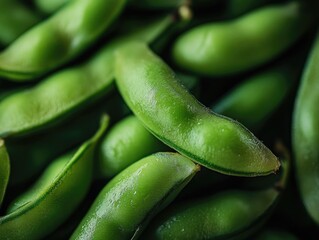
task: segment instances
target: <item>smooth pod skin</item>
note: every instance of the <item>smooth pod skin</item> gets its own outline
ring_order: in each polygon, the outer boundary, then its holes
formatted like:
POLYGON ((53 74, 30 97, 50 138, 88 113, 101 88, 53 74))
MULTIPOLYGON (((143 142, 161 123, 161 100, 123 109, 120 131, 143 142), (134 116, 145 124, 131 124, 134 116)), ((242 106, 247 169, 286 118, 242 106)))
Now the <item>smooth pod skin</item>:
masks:
POLYGON ((99 149, 99 153, 98 170, 103 178, 110 178, 117 174, 136 161, 151 154, 165 150, 165 146, 147 130, 135 116, 128 116, 114 125, 101 142, 99 149))
POLYGON ((87 62, 81 65, 69 68, 53 74, 35 86, 11 95, 0 102, 0 137, 7 137, 17 135, 31 134, 43 129, 51 126, 68 117, 75 112, 85 107, 110 92, 113 88, 114 77, 113 68, 114 59, 113 54, 118 47, 131 40, 142 41, 149 43, 153 41, 174 22, 172 16, 166 16, 144 25, 133 32, 126 34, 115 39, 109 43, 87 62))
POLYGON ((208 168, 230 175, 253 176, 266 175, 277 171, 280 165, 278 160, 267 147, 262 144, 253 134, 237 122, 225 117, 215 114, 201 104, 176 80, 176 76, 168 66, 158 57, 149 50, 146 45, 139 43, 130 43, 116 52, 115 74, 118 87, 125 101, 142 123, 157 137, 166 144, 208 168))
POLYGON ((36 24, 41 20, 40 17, 18 1, 14 0, 1 0, 0 3, 1 14, 0 15, 0 45, 6 46, 12 42, 28 29, 36 24))
POLYGON ((0 208, 5 194, 9 179, 10 173, 10 163, 9 156, 6 149, 4 141, 1 138, 0 141, 0 208))
POLYGON ((11 159, 11 169, 9 186, 15 187, 27 184, 36 179, 49 163, 63 154, 75 148, 91 137, 95 132, 99 125, 99 121, 102 114, 105 113, 109 114, 112 120, 117 118, 115 109, 113 107, 118 107, 118 105, 114 99, 107 99, 107 104, 103 103, 103 107, 94 105, 94 108, 81 112, 67 121, 57 128, 53 128, 43 133, 28 137, 22 138, 7 139, 6 146, 11 159), (107 106, 112 105, 112 108, 107 106))
POLYGON ((249 191, 231 190, 219 193, 209 198, 191 202, 187 204, 181 204, 174 206, 168 211, 162 213, 158 222, 150 224, 150 229, 147 230, 146 236, 140 239, 163 239, 177 240, 181 239, 190 240, 217 239, 232 239, 232 237, 238 237, 235 239, 247 239, 246 232, 256 225, 260 224, 260 222, 274 206, 279 195, 278 191, 273 189, 261 191, 249 191))
POLYGON ((224 76, 231 75, 252 69, 269 61, 277 56, 288 48, 298 40, 309 28, 314 17, 311 11, 304 11, 302 5, 297 2, 292 2, 284 4, 268 6, 254 11, 243 16, 237 19, 225 22, 210 23, 198 26, 181 35, 174 44, 172 52, 174 62, 180 67, 194 73, 211 76, 224 76))
POLYGON ((104 117, 99 130, 94 137, 82 145, 70 159, 62 158, 55 162, 50 166, 34 187, 11 204, 8 215, 0 217, 0 236, 4 239, 41 239, 46 236, 54 230, 68 218, 81 202, 87 193, 92 180, 94 151, 98 140, 100 139, 106 128, 108 123, 108 118, 104 117))
POLYGON ((149 156, 135 163, 120 173, 108 183, 100 193, 84 218, 70 239, 103 239, 112 238, 112 240, 136 239, 150 219, 159 211, 172 201, 179 192, 191 179, 199 169, 192 161, 176 153, 159 153, 149 156))
POLYGON ((272 212, 278 201, 282 191, 286 187, 289 174, 290 174, 290 164, 289 159, 284 158, 282 172, 277 182, 271 187, 266 189, 253 191, 241 190, 229 190, 217 193, 215 195, 186 203, 179 203, 171 206, 154 219, 149 225, 141 239, 153 239, 151 240, 164 239, 176 240, 183 239, 187 240, 222 239, 245 239, 256 232, 264 223, 272 212))
POLYGON ((314 221, 319 225, 319 147, 319 114, 318 110, 319 94, 319 74, 317 65, 319 61, 319 37, 317 37, 303 75, 296 99, 293 116, 292 139, 295 161, 295 167, 297 182, 302 199, 307 211, 314 221))
POLYGON ((281 68, 276 68, 261 72, 253 76, 233 89, 218 101, 211 109, 215 112, 227 116, 240 122, 248 128, 252 130, 256 130, 262 126, 262 125, 276 108, 280 105, 289 92, 294 82, 293 80, 297 78, 296 74, 291 74, 291 69, 287 67, 283 67, 281 68))
POLYGON ((0 53, 0 76, 19 81, 33 80, 47 73, 48 72, 61 66, 77 56, 93 43, 99 36, 101 36, 121 12, 127 0, 77 0, 71 2, 51 17, 28 31, 11 44, 10 46, 0 53))

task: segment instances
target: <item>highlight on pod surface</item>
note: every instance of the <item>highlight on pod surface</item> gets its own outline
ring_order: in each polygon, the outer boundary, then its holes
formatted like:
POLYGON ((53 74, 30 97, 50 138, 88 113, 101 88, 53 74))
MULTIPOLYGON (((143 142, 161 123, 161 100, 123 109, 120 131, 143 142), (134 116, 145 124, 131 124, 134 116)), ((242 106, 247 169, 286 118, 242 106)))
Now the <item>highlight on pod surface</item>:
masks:
POLYGON ((205 240, 209 239, 270 240, 317 240, 319 235, 319 83, 319 2, 314 0, 49 0, 0 0, 0 239, 17 240, 65 239, 106 240, 205 240))

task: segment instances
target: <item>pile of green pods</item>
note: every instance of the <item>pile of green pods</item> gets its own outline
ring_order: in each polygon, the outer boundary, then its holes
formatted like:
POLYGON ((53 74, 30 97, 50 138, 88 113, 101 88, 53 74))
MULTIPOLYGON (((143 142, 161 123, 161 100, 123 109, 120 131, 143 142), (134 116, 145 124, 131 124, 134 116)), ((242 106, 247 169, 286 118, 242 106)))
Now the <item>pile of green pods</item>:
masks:
POLYGON ((319 239, 319 106, 319 34, 319 2, 315 0, 22 0, 0 0, 0 240, 74 239, 83 240, 205 240, 209 239, 278 240, 319 239))

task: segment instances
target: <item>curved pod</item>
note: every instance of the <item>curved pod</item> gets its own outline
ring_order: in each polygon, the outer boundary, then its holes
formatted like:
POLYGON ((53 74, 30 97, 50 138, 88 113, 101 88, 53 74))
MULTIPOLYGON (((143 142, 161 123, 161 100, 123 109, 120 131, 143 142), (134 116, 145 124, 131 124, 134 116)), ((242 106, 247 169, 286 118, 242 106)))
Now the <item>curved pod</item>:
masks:
POLYGON ((124 170, 109 182, 100 193, 84 218, 70 239, 105 239, 110 237, 114 240, 132 239, 136 239, 150 219, 159 211, 172 201, 179 192, 191 179, 199 169, 192 161, 176 153, 158 153, 142 159, 124 170))
POLYGON ((0 103, 0 137, 7 137, 15 135, 28 134, 33 133, 50 126, 66 118, 75 112, 110 92, 113 87, 114 78, 113 67, 113 54, 115 50, 126 42, 133 40, 146 42, 149 43, 153 41, 170 26, 173 24, 174 20, 171 16, 166 16, 138 27, 135 27, 131 33, 126 33, 110 42, 88 61, 81 65, 62 70, 48 77, 35 86, 29 89, 17 92, 3 99, 0 103))
POLYGON ((99 171, 104 178, 110 178, 117 174, 133 163, 140 159, 156 152, 163 151, 165 148, 162 143, 149 132, 135 116, 128 116, 112 127, 100 144, 99 149, 99 171))
POLYGON ((318 70, 319 54, 319 35, 316 40, 304 72, 297 96, 294 109, 293 117, 292 138, 296 169, 297 181, 303 202, 309 214, 318 225, 319 223, 319 151, 318 147, 319 143, 319 114, 318 110, 319 94, 319 74, 318 70))
POLYGON ((7 215, 0 217, 0 237, 6 239, 40 239, 46 236, 55 229, 67 219, 80 203, 83 199, 87 192, 91 183, 93 170, 93 157, 96 144, 107 127, 108 122, 108 118, 104 117, 99 130, 93 138, 82 145, 76 152, 69 161, 64 157, 53 163, 47 170, 36 185, 14 202, 11 205, 10 211, 7 215))
POLYGON ((302 5, 297 2, 292 2, 287 4, 268 6, 254 11, 237 19, 228 22, 212 23, 201 25, 190 30, 179 37, 176 41, 173 47, 173 57, 176 64, 182 68, 200 74, 212 76, 223 76, 230 75, 252 69, 276 57, 299 39, 305 31, 309 28, 314 17, 312 11, 304 11, 302 5))
POLYGON ((139 43, 131 43, 117 51, 116 58, 115 74, 118 87, 125 101, 142 123, 157 137, 166 144, 208 168, 231 175, 253 176, 270 174, 278 169, 280 164, 278 160, 267 147, 262 144, 254 135, 237 122, 225 117, 215 114, 201 104, 176 80, 176 76, 166 64, 148 49, 146 45, 139 43))
POLYGON ((102 35, 120 13, 127 0, 79 0, 77 1, 72 1, 48 19, 37 25, 22 35, 2 52, 0 54, 0 76, 19 81, 32 80, 47 73, 48 72, 59 67, 77 56, 93 43, 98 37, 102 35))

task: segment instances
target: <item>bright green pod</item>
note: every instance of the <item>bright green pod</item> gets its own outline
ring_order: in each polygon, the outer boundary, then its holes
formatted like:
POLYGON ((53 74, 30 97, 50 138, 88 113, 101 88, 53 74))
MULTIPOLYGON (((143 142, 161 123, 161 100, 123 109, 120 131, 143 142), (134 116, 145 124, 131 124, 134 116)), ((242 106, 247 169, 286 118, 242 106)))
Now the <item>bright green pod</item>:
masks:
POLYGON ((18 1, 14 0, 1 0, 0 3, 1 14, 0 15, 0 44, 5 46, 11 43, 23 33, 30 28, 39 22, 40 22, 40 17, 18 1))
POLYGON ((287 179, 290 169, 290 164, 287 160, 283 161, 283 169, 282 174, 277 182, 271 187, 266 189, 253 191, 243 190, 231 190, 223 191, 208 197, 185 203, 178 203, 169 207, 169 209, 165 210, 150 223, 149 228, 145 230, 145 234, 140 239, 149 239, 156 240, 163 239, 177 240, 181 239, 185 240, 224 239, 244 239, 253 234, 263 225, 274 209, 281 195, 281 191, 286 187, 287 179))
POLYGON ((0 208, 5 194, 9 179, 10 171, 10 163, 9 156, 6 149, 4 141, 1 138, 0 141, 0 208))
POLYGON ((99 153, 98 170, 103 178, 110 178, 117 174, 136 161, 151 154, 162 151, 166 148, 162 143, 149 132, 135 116, 128 116, 113 126, 101 142, 99 149, 99 153))
POLYGON ((224 76, 231 75, 252 69, 263 64, 276 57, 295 43, 309 28, 314 18, 312 12, 298 2, 292 2, 280 5, 273 5, 258 9, 237 19, 224 22, 209 23, 195 27, 180 36, 174 44, 172 52, 175 63, 182 68, 195 73, 211 76, 224 76))
POLYGON ((170 203, 180 191, 191 179, 199 169, 192 161, 176 153, 159 153, 149 156, 135 163, 123 171, 114 178, 105 186, 96 199, 88 212, 70 239, 93 239, 97 240, 110 238, 113 240, 136 239, 149 221, 154 215, 170 203))
POLYGON ((93 162, 95 148, 97 143, 103 134, 108 124, 108 118, 104 117, 101 122, 101 126, 95 136, 82 145, 71 158, 67 158, 63 157, 52 164, 44 173, 37 183, 27 192, 11 204, 8 215, 0 217, 0 236, 4 239, 42 239, 53 231, 66 220, 82 201, 89 189, 92 180, 94 160, 93 162))
MULTIPOLYGON (((103 34, 121 12, 127 0, 77 0, 71 2, 51 17, 32 28, 22 35, 7 48, 0 53, 0 76, 19 81, 33 80, 61 66, 77 56, 92 44, 97 38, 103 34)), ((84 71, 86 78, 90 72, 84 71)))
POLYGON ((318 147, 319 141, 319 114, 318 110, 319 94, 319 74, 317 65, 319 61, 319 35, 315 41, 311 54, 306 65, 296 99, 293 116, 292 139, 295 161, 295 169, 297 181, 302 199, 307 211, 314 221, 319 225, 319 181, 317 180, 319 177, 319 151, 318 147))
POLYGON ((129 33, 115 39, 109 43, 87 62, 81 65, 69 68, 53 74, 35 86, 20 92, 11 95, 0 102, 0 137, 7 137, 15 135, 30 134, 51 126, 66 118, 75 112, 85 107, 98 99, 113 89, 114 76, 113 69, 113 54, 116 48, 131 40, 142 41, 149 43, 153 41, 175 21, 171 16, 166 16, 144 25, 133 32, 129 33))
POLYGON ((143 124, 157 137, 166 144, 206 167, 225 174, 244 176, 253 176, 266 175, 277 171, 280 165, 278 160, 269 149, 250 132, 239 123, 228 118, 215 114, 196 100, 180 83, 171 69, 144 44, 140 43, 130 43, 116 52, 115 74, 118 87, 127 104, 143 124))

